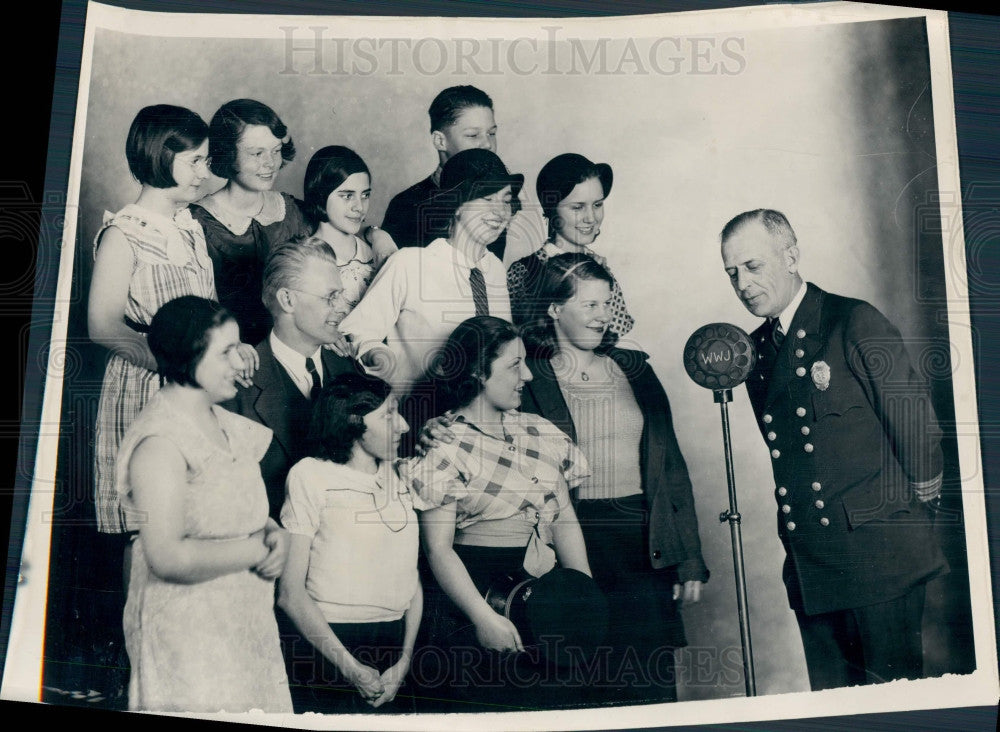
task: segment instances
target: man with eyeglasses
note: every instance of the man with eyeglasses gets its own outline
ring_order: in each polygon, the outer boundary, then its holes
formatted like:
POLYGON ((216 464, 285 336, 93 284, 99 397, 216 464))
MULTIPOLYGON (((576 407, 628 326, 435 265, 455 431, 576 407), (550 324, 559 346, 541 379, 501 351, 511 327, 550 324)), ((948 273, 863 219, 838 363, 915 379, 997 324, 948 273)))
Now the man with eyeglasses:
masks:
POLYGON ((268 493, 270 515, 278 521, 285 496, 285 480, 292 465, 304 456, 305 443, 313 401, 324 384, 338 374, 356 370, 355 362, 323 346, 344 341, 337 327, 349 309, 342 296, 343 287, 333 251, 323 240, 310 238, 294 240, 274 250, 265 264, 262 299, 273 320, 273 329, 256 348, 261 362, 250 387, 240 388, 236 398, 224 406, 272 429, 274 435, 270 447, 259 463, 268 493))

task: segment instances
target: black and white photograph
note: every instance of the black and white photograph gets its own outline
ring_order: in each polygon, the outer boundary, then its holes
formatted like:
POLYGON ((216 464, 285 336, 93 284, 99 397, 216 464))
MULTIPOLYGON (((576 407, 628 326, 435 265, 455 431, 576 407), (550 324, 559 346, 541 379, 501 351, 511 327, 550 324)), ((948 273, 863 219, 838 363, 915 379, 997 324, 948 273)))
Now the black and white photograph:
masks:
POLYGON ((19 579, 4 601, 9 627, 1 693, 7 700, 321 729, 585 729, 704 724, 989 705, 1000 696, 977 391, 982 346, 969 314, 980 271, 966 259, 971 213, 959 164, 947 13, 840 1, 597 18, 508 18, 161 12, 87 3, 66 190, 46 203, 59 209, 46 340, 35 360, 40 419, 23 521, 19 579))

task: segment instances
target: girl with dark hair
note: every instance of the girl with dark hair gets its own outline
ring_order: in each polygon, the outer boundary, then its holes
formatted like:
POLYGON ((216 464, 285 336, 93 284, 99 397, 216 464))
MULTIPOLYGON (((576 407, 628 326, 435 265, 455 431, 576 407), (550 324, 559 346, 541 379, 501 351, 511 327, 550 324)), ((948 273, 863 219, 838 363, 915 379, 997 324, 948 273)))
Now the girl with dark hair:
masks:
POLYGON ((585 544, 568 494, 587 474, 587 462, 569 438, 545 419, 518 412, 522 390, 532 377, 525 364, 524 346, 512 324, 494 317, 480 316, 461 322, 441 349, 433 370, 442 400, 438 406, 452 408, 454 440, 431 447, 422 458, 411 461, 402 472, 414 493, 416 506, 421 512, 421 532, 428 563, 439 588, 431 633, 431 646, 455 651, 445 659, 451 681, 446 687, 464 701, 489 700, 494 709, 556 706, 553 688, 541 689, 538 697, 525 688, 524 679, 539 678, 538 658, 527 653, 517 626, 490 606, 483 597, 493 582, 506 575, 542 577, 557 564, 590 575, 585 544), (474 662, 457 655, 471 648, 488 650, 475 656, 484 669, 504 668, 497 683, 508 690, 464 685, 458 681, 474 662), (509 664, 499 654, 516 653, 509 664))
POLYGON ((584 254, 564 254, 550 258, 544 268, 539 297, 525 334, 530 354, 526 363, 533 377, 524 388, 521 410, 545 417, 570 436, 587 457, 592 473, 576 487, 574 502, 590 555, 594 578, 607 597, 612 621, 609 638, 612 653, 601 661, 599 681, 590 687, 594 704, 676 701, 673 649, 686 645, 679 604, 697 602, 709 573, 702 558, 691 482, 673 429, 669 401, 644 352, 609 347, 608 333, 612 315, 612 277, 605 268, 584 254))
POLYGON ((256 344, 266 336, 271 326, 270 316, 261 301, 263 266, 271 250, 297 235, 307 235, 310 231, 293 196, 272 190, 279 170, 295 157, 295 146, 285 125, 271 107, 251 99, 237 99, 222 105, 212 118, 209 129, 209 150, 212 173, 226 180, 225 186, 191 206, 191 213, 204 229, 209 254, 213 264, 219 301, 234 313, 246 342, 256 344))
MULTIPOLYGON (((598 235, 604 218, 604 203, 612 188, 613 176, 611 167, 606 163, 594 163, 579 154, 567 153, 555 157, 543 166, 536 181, 536 190, 548 227, 547 239, 535 252, 513 263, 507 273, 508 284, 514 321, 518 324, 525 322, 539 294, 543 267, 548 258, 566 253, 588 254, 606 268, 606 260, 594 252, 591 247, 598 235)), ((621 338, 633 328, 634 321, 628 312, 622 292, 617 282, 613 280, 611 319, 608 330, 613 338, 621 338)))
POLYGON ((274 614, 274 579, 280 575, 287 554, 288 536, 268 515, 268 502, 258 463, 271 441, 271 430, 218 406, 236 395, 235 377, 242 364, 238 326, 230 313, 211 300, 187 295, 164 304, 152 319, 147 340, 164 385, 151 399, 123 439, 116 472, 116 487, 123 510, 137 530, 123 624, 130 663, 129 708, 135 710, 193 712, 292 711, 274 614))
MULTIPOLYGON (((141 187, 136 201, 114 214, 106 213, 104 223, 94 239, 94 268, 89 290, 88 323, 90 339, 112 351, 103 379, 97 419, 95 454, 95 497, 98 531, 115 534, 133 530, 120 510, 114 487, 116 455, 123 435, 159 386, 156 362, 145 339, 150 322, 161 305, 184 294, 214 299, 216 295, 213 273, 202 228, 185 207, 199 196, 199 185, 209 177, 207 127, 198 115, 187 109, 170 105, 154 105, 140 110, 131 124, 125 150, 129 168, 141 187)), ((257 365, 255 352, 249 347, 239 350, 244 359, 241 378, 251 376, 257 365)))
POLYGON ((288 559, 280 585, 279 604, 309 643, 291 643, 288 658, 296 711, 359 713, 393 702, 408 673, 422 612, 423 598, 417 572, 418 528, 410 494, 396 473, 396 458, 401 436, 409 429, 386 382, 371 377, 348 373, 339 375, 324 387, 314 406, 309 432, 309 456, 295 464, 287 476, 287 495, 280 518, 292 537, 288 559))
POLYGON ((368 210, 371 191, 371 173, 362 158, 350 149, 342 146, 327 146, 317 151, 310 160, 305 174, 303 211, 314 229, 314 235, 328 244, 336 255, 339 273, 344 286, 343 296, 350 309, 354 308, 364 294, 374 275, 389 256, 397 250, 389 235, 382 236, 374 249, 360 236, 368 210))

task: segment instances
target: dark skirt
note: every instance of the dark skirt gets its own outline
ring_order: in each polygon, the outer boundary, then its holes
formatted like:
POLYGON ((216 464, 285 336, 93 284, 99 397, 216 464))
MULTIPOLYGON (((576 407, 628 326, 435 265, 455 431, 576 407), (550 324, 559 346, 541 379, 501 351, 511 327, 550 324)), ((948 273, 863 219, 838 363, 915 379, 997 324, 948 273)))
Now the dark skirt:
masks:
MULTIPOLYGON (((405 680, 394 700, 374 709, 363 699, 355 687, 346 680, 337 667, 307 640, 293 629, 289 620, 282 629, 283 648, 295 713, 309 712, 350 714, 375 713, 402 713, 414 711, 412 691, 405 680)), ((374 668, 382 673, 396 663, 401 657, 406 622, 401 619, 396 621, 363 623, 330 623, 331 630, 352 655, 361 663, 374 668)))
MULTIPOLYGON (((483 648, 476 639, 474 626, 431 577, 424 575, 426 641, 415 653, 412 675, 419 692, 418 710, 430 712, 524 711, 568 708, 591 705, 586 689, 586 669, 560 667, 547 663, 536 647, 521 653, 499 652, 483 648)), ((506 575, 521 573, 525 548, 455 546, 455 551, 463 562, 478 591, 484 595, 493 581, 506 575)))
POLYGON ((648 558, 648 511, 642 494, 615 499, 579 501, 576 506, 577 516, 583 532, 593 577, 608 600, 610 621, 607 649, 600 657, 590 697, 595 704, 654 703, 676 701, 674 649, 687 645, 681 615, 672 595, 677 576, 675 568, 653 569, 648 558))

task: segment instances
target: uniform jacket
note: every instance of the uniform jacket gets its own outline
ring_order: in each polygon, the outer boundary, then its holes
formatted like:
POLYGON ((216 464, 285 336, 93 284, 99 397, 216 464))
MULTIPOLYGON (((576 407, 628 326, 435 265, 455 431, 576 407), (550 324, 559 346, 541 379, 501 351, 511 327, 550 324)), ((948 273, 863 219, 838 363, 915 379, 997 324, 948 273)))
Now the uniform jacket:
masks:
MULTIPOLYGON (((278 521, 285 496, 285 481, 290 468, 305 455, 305 445, 312 405, 302 394, 274 356, 267 337, 256 347, 260 360, 260 366, 250 387, 238 387, 237 396, 222 406, 273 429, 273 440, 260 464, 268 495, 270 516, 278 521)), ((324 348, 322 354, 324 385, 337 374, 356 369, 354 362, 324 348)))
MULTIPOLYGON (((648 355, 640 351, 614 348, 608 353, 625 373, 644 418, 640 452, 640 466, 643 490, 650 508, 650 523, 648 556, 653 568, 677 566, 679 581, 707 581, 709 574, 702 556, 691 483, 672 425, 670 408, 666 393, 647 361, 648 355)), ((576 441, 576 431, 569 410, 548 359, 528 358, 527 363, 534 379, 524 385, 521 410, 543 416, 576 441)))
POLYGON ((947 568, 934 536, 927 509, 912 495, 909 483, 932 480, 942 471, 941 435, 925 385, 917 377, 899 332, 879 311, 866 302, 830 294, 810 283, 777 355, 770 357, 767 346, 771 328, 766 322, 751 335, 762 355, 746 383, 749 396, 771 457, 778 508, 778 531, 787 553, 783 574, 791 607, 811 615, 892 600, 947 568))

